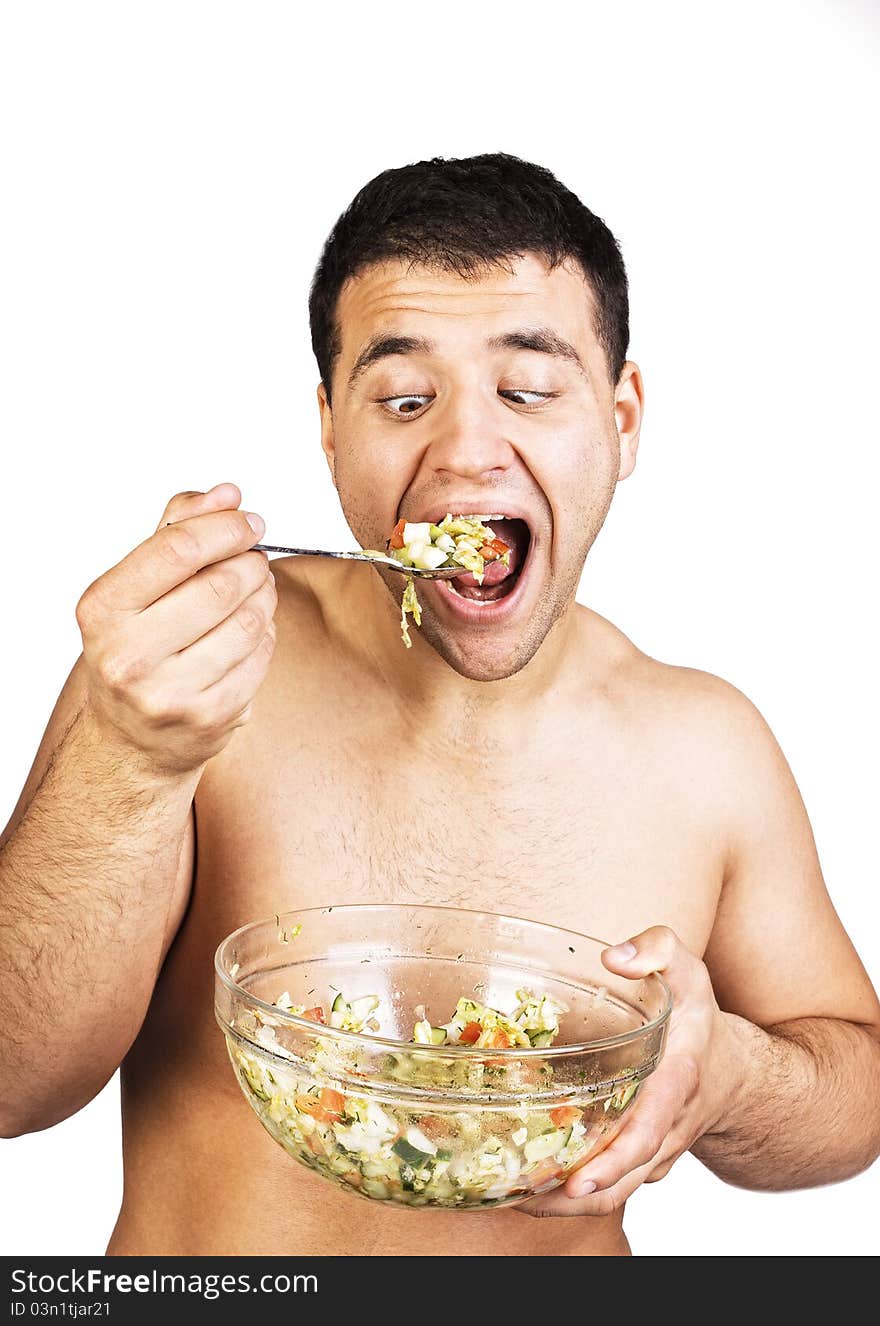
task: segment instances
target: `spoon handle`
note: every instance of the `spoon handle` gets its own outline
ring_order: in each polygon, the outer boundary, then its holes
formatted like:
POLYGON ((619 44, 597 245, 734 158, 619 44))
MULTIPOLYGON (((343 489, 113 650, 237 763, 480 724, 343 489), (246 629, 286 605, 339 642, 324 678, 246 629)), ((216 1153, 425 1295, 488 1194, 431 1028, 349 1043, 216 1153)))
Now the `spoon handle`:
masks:
POLYGON ((377 560, 361 552, 335 551, 287 547, 262 544, 255 544, 251 550, 280 553, 295 556, 312 556, 367 561, 377 560))

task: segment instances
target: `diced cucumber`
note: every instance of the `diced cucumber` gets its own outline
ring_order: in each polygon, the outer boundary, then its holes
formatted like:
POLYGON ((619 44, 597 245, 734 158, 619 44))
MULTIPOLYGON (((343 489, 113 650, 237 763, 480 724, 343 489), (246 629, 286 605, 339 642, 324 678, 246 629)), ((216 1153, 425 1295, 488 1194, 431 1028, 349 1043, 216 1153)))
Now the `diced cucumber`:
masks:
POLYGON ((449 534, 441 533, 435 540, 435 546, 443 550, 448 553, 454 552, 455 548, 455 541, 449 534))
POLYGON ((364 1178, 372 1178, 385 1179, 390 1177, 388 1165, 374 1160, 363 1160, 361 1164, 361 1171, 364 1178))
POLYGON ((445 1027, 431 1027, 430 1030, 431 1043, 435 1045, 442 1045, 446 1042, 447 1034, 445 1027))
POLYGON ((430 1154, 412 1145, 404 1136, 394 1142, 391 1149, 406 1164, 418 1168, 431 1158, 430 1154))
POLYGON ((389 1190, 385 1183, 375 1179, 369 1179, 365 1178, 363 1181, 362 1190, 370 1197, 381 1200, 386 1200, 389 1195, 389 1190))
POLYGON ((618 1112, 622 1112, 632 1100, 640 1084, 638 1081, 632 1081, 624 1087, 621 1087, 603 1103, 605 1112, 612 1109, 618 1112))
POLYGON ((410 1165, 404 1164, 401 1169, 401 1181, 404 1191, 415 1192, 415 1171, 410 1165))
POLYGON ((549 1031, 545 1031, 530 1035, 531 1044, 533 1048, 544 1048, 550 1046, 553 1041, 553 1033, 549 1031))
POLYGON ((429 535, 431 540, 435 542, 442 537, 449 537, 444 535, 443 530, 437 525, 431 524, 429 528, 429 535))
POLYGON ((267 1103, 270 1098, 268 1094, 263 1091, 252 1079, 248 1074, 245 1074, 245 1079, 248 1086, 252 1093, 259 1099, 267 1103))
POLYGON ((539 1135, 526 1143, 523 1149, 525 1158, 530 1164, 555 1154, 565 1144, 566 1134, 563 1129, 555 1129, 550 1132, 539 1135))
POLYGON ((463 1018, 465 1021, 476 1020, 482 1011, 482 1006, 464 996, 458 1002, 456 1013, 457 1017, 463 1018))
POLYGON ((447 555, 444 550, 427 545, 421 545, 417 554, 414 547, 410 548, 410 554, 415 567, 426 570, 433 570, 443 565, 447 559, 447 555))
POLYGON ((349 1013, 352 1020, 356 1022, 364 1022, 378 1007, 380 1002, 378 996, 372 995, 368 995, 352 1000, 349 1005, 349 1013))
POLYGON ((332 1012, 342 1012, 348 1007, 343 996, 340 991, 336 996, 331 1007, 332 1012))

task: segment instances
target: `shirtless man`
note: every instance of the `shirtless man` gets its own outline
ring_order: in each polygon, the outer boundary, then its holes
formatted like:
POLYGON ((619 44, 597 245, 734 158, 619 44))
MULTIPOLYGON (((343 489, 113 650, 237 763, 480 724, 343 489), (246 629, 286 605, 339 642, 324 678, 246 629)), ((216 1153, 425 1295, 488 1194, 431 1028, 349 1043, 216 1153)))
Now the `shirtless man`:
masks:
POLYGON ((2 842, 0 956, 6 1005, 0 1028, 0 1128, 7 1137, 48 1127, 81 1108, 123 1063, 125 1196, 109 1250, 113 1254, 455 1253, 462 1240, 488 1254, 624 1254, 623 1202, 642 1182, 660 1179, 687 1148, 729 1183, 773 1190, 838 1181, 866 1167, 880 1150, 880 1006, 825 890, 806 814, 786 762, 761 718, 742 694, 715 677, 658 663, 573 598, 585 557, 604 520, 616 483, 634 468, 644 394, 638 366, 627 360, 626 278, 610 232, 545 170, 496 155, 389 171, 363 190, 328 242, 310 299, 323 446, 349 525, 361 546, 380 547, 398 519, 437 519, 447 511, 504 513, 515 550, 510 578, 477 601, 474 587, 420 584, 424 621, 408 653, 400 643, 400 578, 359 565, 309 560, 269 563, 253 547, 265 529, 231 484, 172 498, 155 533, 85 591, 77 610, 84 643, 2 842), (286 1158, 244 1105, 212 1014, 212 950, 235 926, 285 909, 370 900, 430 902, 517 913, 620 941, 606 965, 628 976, 663 970, 676 998, 667 1055, 615 1143, 558 1190, 519 1208, 467 1214, 368 1207, 286 1158), (430 818, 420 789, 432 786, 430 818))

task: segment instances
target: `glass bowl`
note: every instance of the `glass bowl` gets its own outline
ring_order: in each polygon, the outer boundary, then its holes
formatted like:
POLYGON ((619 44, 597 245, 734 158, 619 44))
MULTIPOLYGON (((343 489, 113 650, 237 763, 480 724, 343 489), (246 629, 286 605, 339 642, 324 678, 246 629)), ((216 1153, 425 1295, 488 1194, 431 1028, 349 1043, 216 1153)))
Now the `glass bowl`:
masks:
POLYGON ((445 907, 367 904, 295 911, 235 930, 218 948, 215 959, 215 1010, 243 1095, 273 1138, 294 1158, 340 1187, 371 1199, 417 1207, 468 1210, 518 1202, 554 1187, 613 1139, 644 1081, 662 1057, 671 1005, 669 989, 659 975, 630 981, 609 972, 599 961, 604 942, 534 921, 445 907), (488 1047, 412 1043, 414 1022, 437 1025, 451 1018, 461 997, 509 1014, 516 1008, 523 989, 565 1005, 556 1040, 537 1033, 538 1046, 488 1047), (354 1031, 321 1023, 350 1020, 336 1012, 369 995, 380 1000, 365 1029, 354 1031), (277 1007, 275 1000, 301 1008, 301 1014, 277 1007))

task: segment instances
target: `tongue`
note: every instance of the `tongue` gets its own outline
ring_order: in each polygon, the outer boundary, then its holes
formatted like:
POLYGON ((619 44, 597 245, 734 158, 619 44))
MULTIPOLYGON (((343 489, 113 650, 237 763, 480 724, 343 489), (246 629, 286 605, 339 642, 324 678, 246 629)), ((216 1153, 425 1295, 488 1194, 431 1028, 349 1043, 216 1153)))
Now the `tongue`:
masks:
MULTIPOLYGON (((528 539, 528 531, 524 521, 517 520, 499 520, 491 522, 490 527, 495 535, 510 547, 510 567, 497 560, 485 563, 482 585, 488 587, 498 585, 514 573, 521 564, 525 552, 528 539)), ((476 588, 479 584, 471 572, 465 572, 455 578, 456 588, 476 588)))
MULTIPOLYGON (((508 578, 513 567, 513 555, 511 555, 511 567, 507 567, 499 561, 490 562, 486 564, 482 580, 482 586, 494 586, 508 578)), ((476 578, 471 572, 466 572, 455 578, 456 585, 460 587, 473 588, 479 584, 476 578)))

